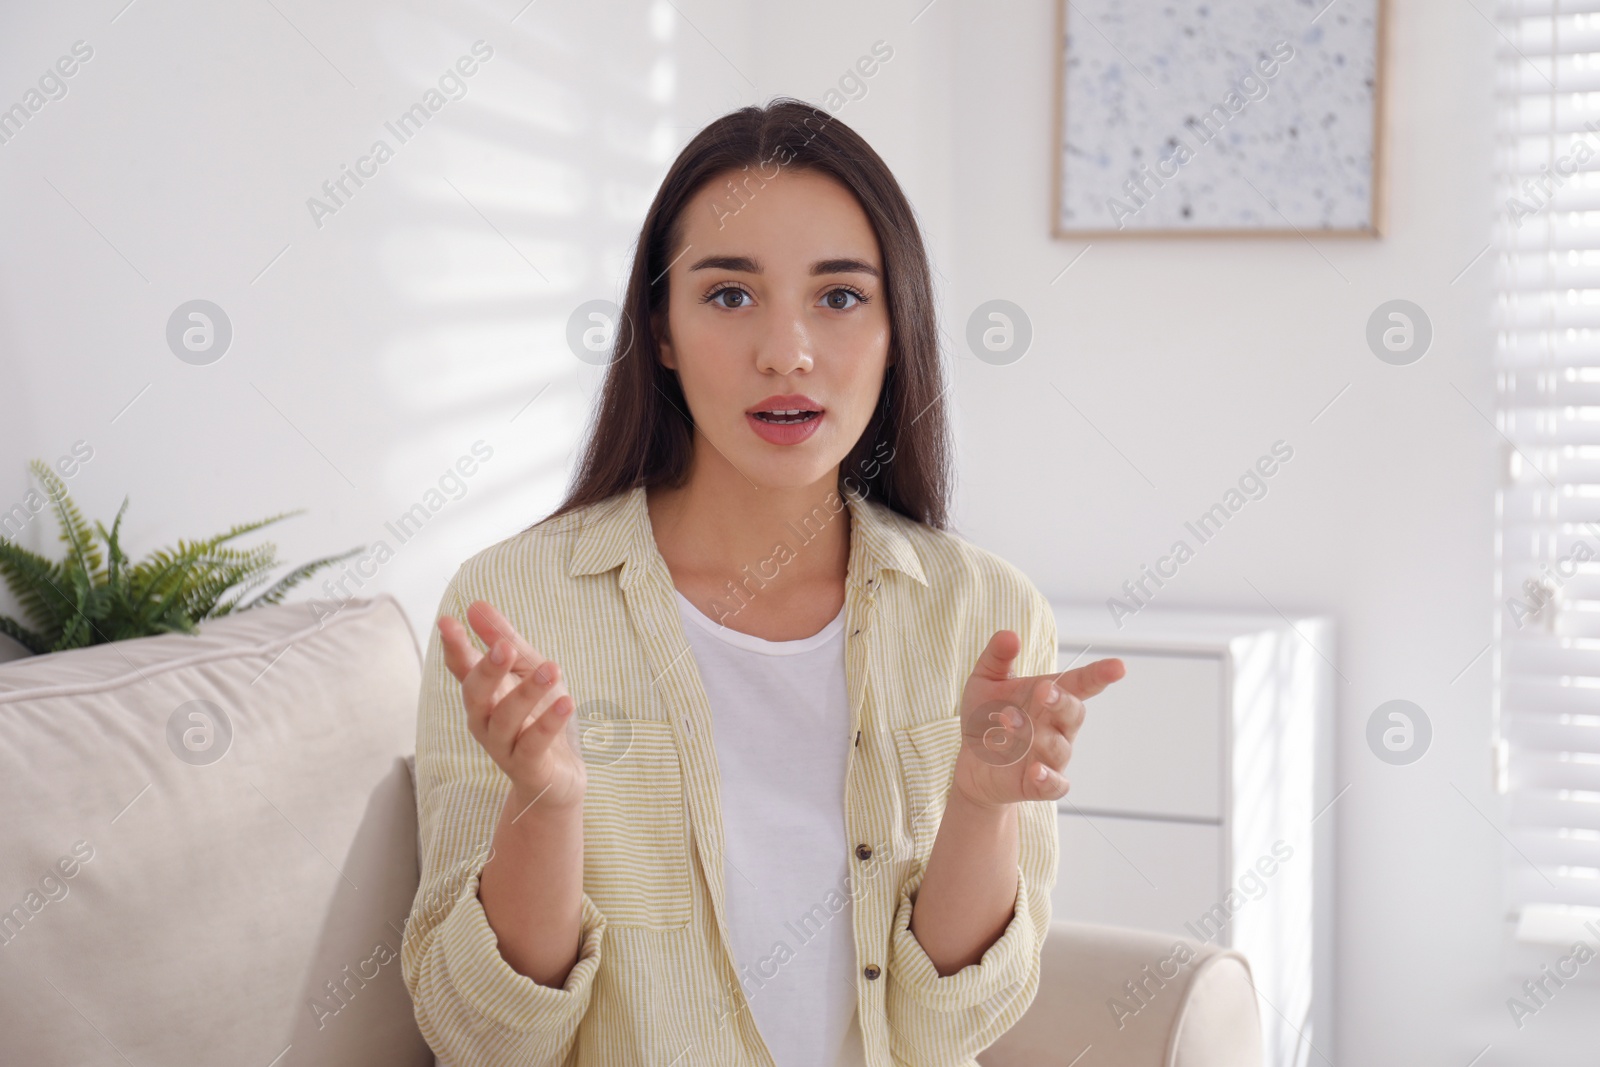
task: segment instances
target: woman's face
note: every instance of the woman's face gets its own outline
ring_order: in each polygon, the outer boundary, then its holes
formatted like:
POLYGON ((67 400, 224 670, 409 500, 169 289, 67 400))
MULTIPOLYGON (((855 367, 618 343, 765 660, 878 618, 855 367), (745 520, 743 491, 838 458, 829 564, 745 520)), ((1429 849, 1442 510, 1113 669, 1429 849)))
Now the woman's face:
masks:
POLYGON ((862 434, 879 401, 889 348, 890 326, 879 246, 866 214, 848 189, 829 176, 806 170, 784 170, 764 184, 750 176, 736 198, 726 183, 754 173, 753 169, 713 178, 685 207, 670 269, 666 329, 658 330, 662 363, 678 373, 697 432, 695 466, 727 465, 760 488, 800 488, 830 478, 862 434))

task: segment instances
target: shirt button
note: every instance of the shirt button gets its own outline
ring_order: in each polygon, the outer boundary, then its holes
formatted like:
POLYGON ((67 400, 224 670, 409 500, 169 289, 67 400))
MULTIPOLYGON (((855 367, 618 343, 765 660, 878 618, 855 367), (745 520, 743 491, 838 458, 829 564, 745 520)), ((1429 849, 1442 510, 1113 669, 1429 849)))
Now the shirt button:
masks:
POLYGON ((874 964, 869 964, 864 969, 864 975, 869 980, 874 980, 878 978, 881 972, 879 967, 874 964))
POLYGON ((855 849, 855 854, 858 859, 864 861, 869 860, 873 853, 872 848, 866 844, 858 844, 855 849))

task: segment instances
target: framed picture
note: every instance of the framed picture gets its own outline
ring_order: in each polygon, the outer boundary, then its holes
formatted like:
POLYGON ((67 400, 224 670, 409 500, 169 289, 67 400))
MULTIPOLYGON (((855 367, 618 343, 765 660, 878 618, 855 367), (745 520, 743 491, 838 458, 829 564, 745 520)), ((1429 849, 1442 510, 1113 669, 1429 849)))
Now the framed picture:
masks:
POLYGON ((1181 7, 1122 3, 1118 0, 1060 0, 1058 10, 1052 232, 1059 238, 1210 236, 1379 236, 1382 231, 1382 103, 1385 0, 1198 0, 1181 7))

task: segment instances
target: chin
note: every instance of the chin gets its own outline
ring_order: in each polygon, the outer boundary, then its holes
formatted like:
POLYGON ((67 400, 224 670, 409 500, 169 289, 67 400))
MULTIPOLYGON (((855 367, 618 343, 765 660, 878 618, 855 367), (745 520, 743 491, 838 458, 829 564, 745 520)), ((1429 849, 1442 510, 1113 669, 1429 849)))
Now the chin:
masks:
POLYGON ((780 449, 757 442, 755 447, 725 451, 736 466, 761 488, 779 490, 805 489, 829 478, 843 460, 843 455, 835 457, 832 450, 812 447, 817 441, 780 449))
POLYGON ((836 468, 836 464, 783 462, 779 463, 757 461, 747 468, 753 479, 761 488, 779 490, 797 490, 809 488, 828 478, 836 468))

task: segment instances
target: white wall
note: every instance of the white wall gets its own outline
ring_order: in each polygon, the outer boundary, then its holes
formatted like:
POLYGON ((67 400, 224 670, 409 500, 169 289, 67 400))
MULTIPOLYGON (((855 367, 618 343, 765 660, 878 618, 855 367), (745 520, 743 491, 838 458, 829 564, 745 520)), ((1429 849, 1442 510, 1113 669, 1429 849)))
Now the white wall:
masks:
MULTIPOLYGON (((672 155, 695 128, 729 108, 782 93, 816 100, 880 38, 896 53, 841 113, 894 166, 923 217, 938 264, 960 427, 962 531, 1020 564, 1051 596, 1101 603, 1279 438, 1296 450, 1270 487, 1160 592, 1161 605, 1326 611, 1340 623, 1339 744, 1339 962, 1337 1062, 1379 1064, 1482 1064, 1579 1064, 1600 991, 1573 985, 1518 1032, 1503 1001, 1553 953, 1513 948, 1505 935, 1499 835, 1500 804, 1488 788, 1489 665, 1491 540, 1497 436, 1472 408, 1490 411, 1490 256, 1459 275, 1489 239, 1493 30, 1469 5, 1419 0, 1391 12, 1389 233, 1381 240, 1101 241, 1058 278, 1084 244, 1048 238, 1053 2, 755 5, 686 0, 588 7, 551 0, 444 5, 208 5, 195 0, 113 0, 70 10, 13 6, 0 16, 0 107, 81 38, 96 53, 0 156, 0 509, 23 497, 26 460, 90 441, 96 455, 70 483, 86 512, 107 519, 129 494, 128 541, 139 551, 280 510, 310 508, 276 536, 291 561, 383 538, 396 552, 362 590, 396 592, 422 632, 457 561, 542 515, 557 499, 597 375, 565 348, 566 316, 582 300, 615 295, 644 206, 672 155), (496 50, 467 88, 319 229, 304 205, 480 37, 496 50), (1438 331, 1429 356, 1406 369, 1379 364, 1362 341, 1367 314, 1394 296, 1422 304, 1438 331), (962 344, 967 312, 993 296, 1023 305, 1036 330, 1032 352, 1011 368, 978 363, 962 344), (1409 768, 1378 763, 1361 735, 1372 707, 1397 696, 1421 703, 1436 726, 1432 751, 1409 768), (233 348, 211 367, 180 363, 162 336, 172 309, 195 296, 221 304, 235 325, 233 348), (480 438, 495 456, 404 546, 384 529, 480 438)), ((21 542, 45 548, 53 528, 35 521, 21 542)))
POLYGON ((966 311, 992 296, 1013 300, 1030 313, 1036 333, 1031 353, 1011 368, 958 359, 958 396, 963 418, 961 517, 966 532, 1020 564, 1051 595, 1100 604, 1159 555, 1278 438, 1296 450, 1269 485, 1157 595, 1159 605, 1328 612, 1339 624, 1337 784, 1351 786, 1339 802, 1338 1023, 1332 1058, 1340 1064, 1466 1064, 1490 1045, 1479 1064, 1578 1064, 1592 1061, 1600 984, 1571 985, 1518 1031, 1504 1001, 1560 949, 1517 948, 1508 940, 1501 877, 1503 809, 1489 787, 1490 656, 1477 657, 1491 636, 1493 496, 1500 459, 1497 433, 1475 410, 1492 413, 1491 254, 1461 273, 1490 239, 1494 29, 1468 6, 1429 1, 1390 5, 1388 232, 1383 239, 1100 241, 1055 282, 1086 241, 1052 241, 1047 235, 1051 54, 1044 32, 1055 12, 1050 0, 934 8, 958 40, 954 85, 949 333, 959 342, 966 311), (1363 341, 1366 319, 1381 302, 1404 297, 1423 306, 1437 330, 1430 354, 1409 368, 1379 363, 1363 341), (1363 728, 1373 708, 1394 697, 1420 703, 1436 729, 1431 751, 1412 766, 1387 766, 1367 750, 1363 728))
POLYGON ((560 4, 530 9, 510 24, 522 4, 394 5, 219 5, 178 2, 100 5, 92 12, 13 10, 0 18, 0 101, 20 97, 31 79, 80 38, 95 48, 62 100, 49 103, 0 153, 0 345, 5 365, 0 441, 0 508, 24 496, 27 458, 53 458, 83 438, 95 454, 70 486, 91 515, 110 517, 124 493, 131 496, 126 532, 143 549, 297 506, 310 509, 276 534, 289 561, 385 540, 395 553, 362 591, 392 590, 424 629, 456 561, 540 517, 557 500, 598 371, 574 358, 564 341, 568 313, 585 299, 613 296, 644 206, 691 121, 735 102, 726 89, 686 70, 680 54, 689 31, 661 3, 623 18, 560 4), (163 339, 170 312, 196 296, 219 303, 234 323, 233 347, 214 365, 193 367, 175 358, 163 339), (408 143, 384 129, 481 38, 495 53, 408 143), (481 439, 494 454, 406 544, 385 530, 481 439), (305 202, 383 137, 395 154, 319 228, 305 202))

